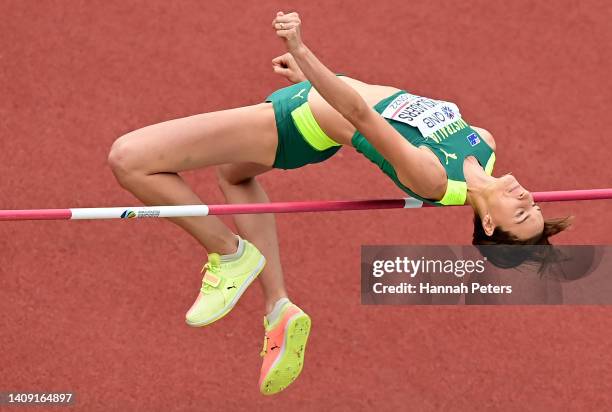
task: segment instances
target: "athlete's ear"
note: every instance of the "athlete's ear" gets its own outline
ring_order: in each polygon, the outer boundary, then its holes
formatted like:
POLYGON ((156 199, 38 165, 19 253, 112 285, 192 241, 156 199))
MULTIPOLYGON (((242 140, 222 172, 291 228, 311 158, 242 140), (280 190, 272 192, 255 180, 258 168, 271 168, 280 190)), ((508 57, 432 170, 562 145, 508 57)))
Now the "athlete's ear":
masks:
POLYGON ((495 229, 495 225, 492 220, 491 216, 489 213, 485 213, 483 217, 481 218, 483 229, 487 236, 491 236, 493 233, 495 229))

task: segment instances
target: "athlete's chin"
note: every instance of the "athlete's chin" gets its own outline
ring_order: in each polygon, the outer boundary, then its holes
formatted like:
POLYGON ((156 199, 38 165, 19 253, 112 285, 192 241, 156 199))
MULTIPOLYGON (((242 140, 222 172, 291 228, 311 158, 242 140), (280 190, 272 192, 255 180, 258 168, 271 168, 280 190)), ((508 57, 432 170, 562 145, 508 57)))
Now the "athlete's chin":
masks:
POLYGON ((520 184, 514 176, 508 174, 498 178, 489 185, 486 190, 490 197, 497 198, 503 197, 505 195, 511 194, 517 191, 524 190, 520 184))
POLYGON ((486 187, 484 191, 488 200, 491 201, 498 199, 503 195, 506 190, 507 192, 508 185, 508 181, 505 177, 507 176, 501 176, 503 177, 497 178, 488 185, 486 187))

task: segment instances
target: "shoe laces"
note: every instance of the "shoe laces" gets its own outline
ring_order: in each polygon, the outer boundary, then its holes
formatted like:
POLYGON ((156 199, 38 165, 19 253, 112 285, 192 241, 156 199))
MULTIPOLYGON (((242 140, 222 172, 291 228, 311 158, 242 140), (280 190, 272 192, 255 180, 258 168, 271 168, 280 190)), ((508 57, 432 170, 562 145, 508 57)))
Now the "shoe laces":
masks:
POLYGON ((267 346, 269 338, 267 335, 268 334, 265 334, 264 339, 263 347, 260 353, 260 356, 263 357, 267 354, 267 346))
POLYGON ((202 285, 201 292, 205 294, 209 294, 216 288, 209 284, 204 281, 205 276, 207 271, 216 275, 220 272, 221 267, 220 256, 216 253, 212 253, 208 254, 208 258, 206 263, 202 266, 201 272, 204 276, 202 280, 202 285))
POLYGON ((264 339, 263 347, 260 353, 260 357, 264 357, 267 353, 268 342, 270 338, 268 335, 268 322, 266 317, 264 317, 263 323, 265 332, 264 339))

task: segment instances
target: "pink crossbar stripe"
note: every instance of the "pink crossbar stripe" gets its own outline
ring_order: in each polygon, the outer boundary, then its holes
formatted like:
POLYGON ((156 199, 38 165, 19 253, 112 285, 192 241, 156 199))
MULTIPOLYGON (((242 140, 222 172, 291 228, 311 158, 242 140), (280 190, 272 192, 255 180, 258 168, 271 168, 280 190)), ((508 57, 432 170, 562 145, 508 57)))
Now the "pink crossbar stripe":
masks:
POLYGON ((215 205, 209 205, 209 215, 215 215, 247 214, 268 213, 289 213, 312 212, 335 211, 360 210, 382 209, 403 208, 405 204, 405 199, 379 199, 377 200, 339 201, 315 201, 293 202, 284 202, 253 204, 237 204, 215 205))
POLYGON ((66 220, 71 219, 72 213, 70 209, 33 209, 29 210, 0 210, 0 221, 3 220, 66 220))
POLYGON ((612 189, 591 189, 589 190, 574 190, 562 191, 540 192, 533 192, 534 200, 538 202, 573 201, 594 200, 612 199, 612 189))
MULTIPOLYGON (((261 213, 289 213, 335 211, 386 209, 403 208, 405 204, 404 199, 381 199, 377 200, 333 201, 277 202, 279 203, 249 204, 209 205, 210 215, 215 215, 261 213)), ((612 199, 612 189, 577 190, 544 192, 533 192, 535 202, 576 201, 591 200, 612 199)), ((424 202, 423 207, 433 206, 424 202)))

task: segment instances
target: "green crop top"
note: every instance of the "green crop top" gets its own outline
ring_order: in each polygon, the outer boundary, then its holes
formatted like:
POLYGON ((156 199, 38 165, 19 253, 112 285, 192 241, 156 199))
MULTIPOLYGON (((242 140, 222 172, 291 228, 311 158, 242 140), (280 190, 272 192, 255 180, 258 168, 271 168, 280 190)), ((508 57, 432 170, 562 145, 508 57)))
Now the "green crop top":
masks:
POLYGON ((462 119, 457 106, 452 103, 414 95, 403 90, 377 103, 373 108, 381 115, 407 140, 416 147, 426 146, 437 156, 446 171, 448 182, 446 193, 440 201, 422 198, 400 182, 393 167, 367 140, 358 130, 350 139, 355 149, 374 163, 393 180, 396 185, 411 196, 429 204, 440 206, 466 204, 467 188, 463 171, 464 158, 474 156, 485 169, 486 173, 491 175, 495 160, 495 154, 490 146, 462 119))

